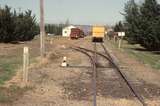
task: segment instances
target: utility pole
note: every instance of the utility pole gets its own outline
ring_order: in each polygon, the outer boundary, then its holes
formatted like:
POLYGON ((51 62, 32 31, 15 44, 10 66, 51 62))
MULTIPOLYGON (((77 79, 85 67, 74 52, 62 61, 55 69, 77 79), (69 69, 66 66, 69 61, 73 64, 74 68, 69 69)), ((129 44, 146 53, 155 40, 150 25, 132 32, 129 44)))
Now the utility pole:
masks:
POLYGON ((44 58, 45 56, 45 30, 44 17, 44 0, 40 0, 40 52, 41 58, 44 58))

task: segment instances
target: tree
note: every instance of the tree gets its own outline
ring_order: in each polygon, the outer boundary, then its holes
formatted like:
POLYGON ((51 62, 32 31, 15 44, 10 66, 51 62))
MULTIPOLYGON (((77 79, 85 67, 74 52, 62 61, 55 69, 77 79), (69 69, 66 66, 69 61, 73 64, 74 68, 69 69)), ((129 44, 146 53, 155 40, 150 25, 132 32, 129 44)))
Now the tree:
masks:
POLYGON ((7 43, 15 41, 23 41, 32 40, 37 33, 38 35, 39 28, 37 26, 36 19, 34 15, 32 15, 32 11, 30 10, 26 10, 28 11, 22 12, 17 14, 16 10, 15 9, 12 13, 11 10, 12 9, 8 7, 8 6, 3 7, 5 8, 0 8, 0 42, 5 42, 7 43))
POLYGON ((132 0, 128 1, 125 5, 125 10, 124 8, 125 13, 124 15, 126 23, 126 25, 125 23, 127 29, 126 30, 126 34, 129 42, 134 44, 137 43, 138 43, 140 34, 139 31, 140 28, 139 23, 141 20, 140 18, 139 7, 135 2, 134 0, 132 0))
POLYGON ((64 25, 66 27, 70 25, 70 23, 69 19, 67 19, 64 25))
POLYGON ((15 24, 14 26, 13 14, 11 12, 11 8, 10 8, 7 6, 6 5, 4 9, 0 8, 0 42, 8 42, 14 39, 14 35, 12 35, 12 34, 14 30, 15 24))
POLYGON ((62 35, 62 30, 64 26, 65 28, 65 24, 61 23, 62 24, 46 24, 45 26, 47 34, 48 33, 52 33, 56 35, 62 35))
POLYGON ((16 26, 14 31, 14 35, 16 36, 15 40, 17 41, 17 40, 21 41, 25 41, 33 39, 34 37, 38 32, 38 28, 37 28, 35 16, 32 16, 32 12, 31 10, 27 10, 27 11, 24 12, 26 13, 18 13, 20 14, 16 16, 15 23, 16 26))
POLYGON ((149 50, 160 50, 160 31, 160 6, 157 2, 156 0, 145 0, 143 4, 139 5, 136 4, 134 0, 130 0, 125 6, 125 10, 124 8, 125 13, 126 14, 124 14, 127 27, 127 36, 129 43, 139 44, 144 47, 148 49, 149 50))
POLYGON ((120 20, 119 23, 116 24, 114 28, 115 33, 116 32, 120 32, 125 31, 125 29, 123 24, 120 20))
POLYGON ((150 50, 160 50, 160 35, 159 37, 160 33, 160 6, 157 2, 156 0, 145 0, 145 1, 142 5, 140 9, 141 17, 141 32, 140 41, 139 43, 146 48, 150 50))

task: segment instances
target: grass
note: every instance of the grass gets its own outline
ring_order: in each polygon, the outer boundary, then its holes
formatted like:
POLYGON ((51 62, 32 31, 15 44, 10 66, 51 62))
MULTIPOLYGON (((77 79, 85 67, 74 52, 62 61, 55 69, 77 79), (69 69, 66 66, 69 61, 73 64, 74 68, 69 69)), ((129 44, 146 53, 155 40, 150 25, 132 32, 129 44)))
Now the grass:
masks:
MULTIPOLYGON (((124 40, 122 46, 121 50, 126 51, 131 57, 135 58, 139 61, 145 64, 150 66, 155 69, 158 69, 159 71, 160 67, 160 54, 150 51, 148 51, 139 45, 138 44, 134 45, 128 44, 128 42, 124 40)), ((109 41, 113 46, 113 47, 118 49, 118 43, 114 43, 113 41, 109 41)))
POLYGON ((1 70, 0 74, 1 72, 0 77, 0 85, 3 85, 5 81, 10 80, 8 79, 12 79, 11 78, 15 73, 16 69, 20 66, 22 61, 21 60, 19 57, 8 57, 10 58, 4 57, 0 57, 1 58, 0 61, 0 68, 1 68, 0 72, 1 70))
MULTIPOLYGON (((11 54, 13 55, 8 54, 5 56, 0 56, 0 103, 11 103, 17 99, 25 92, 28 90, 30 90, 30 87, 27 87, 21 88, 15 85, 9 87, 7 88, 1 86, 4 85, 5 81, 7 81, 11 79, 15 74, 17 69, 19 69, 22 65, 22 53, 20 56, 20 51, 17 51, 16 54, 11 54)), ((30 62, 35 62, 35 59, 31 59, 30 62)))
POLYGON ((0 103, 11 103, 16 100, 24 94, 24 92, 28 91, 29 90, 34 88, 30 87, 27 87, 21 88, 15 85, 13 85, 8 88, 0 87, 0 103))
POLYGON ((9 52, 9 54, 5 54, 1 56, 0 57, 0 103, 10 103, 12 100, 18 98, 15 96, 22 94, 23 91, 26 91, 23 89, 27 89, 26 88, 22 88, 15 86, 11 86, 7 88, 2 87, 3 84, 4 86, 5 81, 7 81, 11 79, 13 75, 14 76, 16 72, 16 71, 22 64, 22 56, 18 54, 21 52, 17 50, 17 51, 10 54, 9 52))
POLYGON ((9 103, 14 100, 18 97, 20 97, 17 95, 22 95, 22 93, 29 89, 27 88, 21 88, 16 86, 12 86, 7 88, 3 88, 3 84, 4 85, 6 81, 10 80, 16 73, 17 70, 21 68, 23 64, 22 65, 23 59, 22 61, 23 53, 23 47, 28 45, 31 50, 30 51, 30 63, 36 62, 35 58, 38 56, 39 56, 37 50, 38 52, 39 43, 39 39, 35 39, 30 42, 25 42, 25 44, 0 44, 0 48, 1 52, 0 53, 0 103, 4 103, 9 102, 9 103))

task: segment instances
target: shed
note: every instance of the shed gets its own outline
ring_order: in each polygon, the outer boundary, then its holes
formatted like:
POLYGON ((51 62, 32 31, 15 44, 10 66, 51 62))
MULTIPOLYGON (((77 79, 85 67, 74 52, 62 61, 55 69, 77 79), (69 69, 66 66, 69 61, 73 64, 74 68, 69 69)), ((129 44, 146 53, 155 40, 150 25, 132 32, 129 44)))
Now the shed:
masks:
POLYGON ((63 28, 62 32, 62 36, 66 37, 70 37, 71 29, 73 28, 77 28, 75 26, 71 25, 69 26, 68 26, 64 28, 63 28))

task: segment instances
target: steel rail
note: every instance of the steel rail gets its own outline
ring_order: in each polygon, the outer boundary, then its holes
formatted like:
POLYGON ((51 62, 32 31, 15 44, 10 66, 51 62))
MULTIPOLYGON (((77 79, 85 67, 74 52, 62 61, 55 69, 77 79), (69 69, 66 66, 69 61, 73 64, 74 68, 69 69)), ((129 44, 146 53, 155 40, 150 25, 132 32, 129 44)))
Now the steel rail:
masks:
MULTIPOLYGON (((97 106, 97 101, 96 94, 97 96, 96 83, 96 61, 95 56, 96 58, 96 54, 95 52, 94 57, 90 56, 91 55, 82 49, 74 47, 75 48, 71 47, 71 49, 75 50, 84 54, 89 57, 92 67, 93 71, 92 85, 93 93, 93 106, 97 106)), ((94 47, 95 51, 96 49, 96 44, 94 47)))
POLYGON ((97 102, 96 104, 97 97, 96 99, 97 91, 96 79, 97 73, 96 65, 97 61, 97 53, 96 55, 97 50, 96 47, 96 43, 94 43, 94 65, 93 69, 94 67, 93 72, 93 88, 94 94, 93 101, 94 99, 93 106, 96 106, 97 102))
POLYGON ((130 84, 126 77, 121 71, 117 63, 114 62, 113 58, 107 50, 103 44, 100 45, 103 45, 103 49, 104 49, 106 55, 103 54, 96 51, 90 50, 85 48, 74 46, 77 48, 82 49, 91 53, 95 53, 95 51, 97 55, 101 56, 110 62, 112 65, 117 71, 122 78, 123 80, 126 84, 134 96, 135 97, 138 99, 143 106, 147 106, 147 105, 142 97, 139 95, 138 94, 132 85, 133 84, 130 84))
MULTIPOLYGON (((137 93, 132 84, 131 85, 127 78, 121 70, 117 64, 113 61, 113 62, 112 62, 114 66, 118 72, 124 80, 132 92, 135 97, 140 101, 143 106, 147 106, 147 105, 142 97, 137 93)), ((104 45, 104 44, 101 43, 101 45, 105 52, 105 54, 109 56, 109 58, 111 58, 113 60, 112 57, 104 45)))

